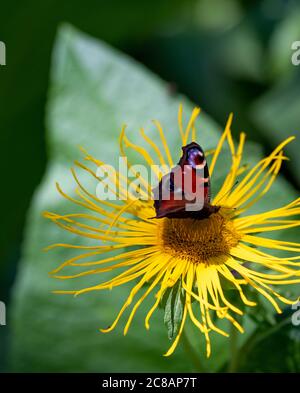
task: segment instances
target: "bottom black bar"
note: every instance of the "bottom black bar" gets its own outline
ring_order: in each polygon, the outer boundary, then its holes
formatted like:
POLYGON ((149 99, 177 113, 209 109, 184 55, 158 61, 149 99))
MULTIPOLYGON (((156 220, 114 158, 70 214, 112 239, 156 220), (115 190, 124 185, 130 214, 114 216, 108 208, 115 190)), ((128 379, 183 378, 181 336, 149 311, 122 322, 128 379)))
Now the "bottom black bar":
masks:
POLYGON ((5 382, 9 388, 20 387, 32 391, 36 390, 40 392, 45 386, 48 389, 61 389, 65 387, 69 390, 95 389, 102 392, 122 391, 127 392, 150 391, 164 390, 171 389, 176 391, 199 392, 204 389, 224 389, 236 387, 242 389, 247 388, 261 388, 265 385, 269 389, 285 383, 295 383, 299 386, 300 378, 299 374, 245 374, 241 373, 235 374, 196 374, 192 373, 180 374, 159 373, 155 374, 141 373, 118 373, 104 374, 100 373, 84 374, 18 374, 8 373, 6 374, 0 374, 0 385, 3 387, 5 382))

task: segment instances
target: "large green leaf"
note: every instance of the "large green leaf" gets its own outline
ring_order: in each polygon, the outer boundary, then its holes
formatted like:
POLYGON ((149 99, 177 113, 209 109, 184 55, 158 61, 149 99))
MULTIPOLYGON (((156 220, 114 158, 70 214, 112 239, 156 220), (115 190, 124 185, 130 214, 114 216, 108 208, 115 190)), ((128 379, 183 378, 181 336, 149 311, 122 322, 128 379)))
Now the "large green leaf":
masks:
MULTIPOLYGON (((62 261, 75 254, 69 250, 57 249, 47 253, 42 253, 42 248, 52 243, 59 242, 84 243, 80 237, 63 232, 40 216, 44 209, 63 213, 74 212, 74 206, 61 198, 55 189, 55 181, 59 181, 65 191, 73 196, 75 187, 68 170, 74 159, 81 158, 77 145, 84 145, 92 154, 109 163, 116 163, 118 136, 123 121, 129 125, 129 132, 134 140, 138 127, 143 126, 149 131, 152 127, 148 119, 157 118, 165 126, 172 151, 180 151, 180 142, 177 127, 177 111, 179 102, 183 101, 187 117, 191 112, 192 106, 185 98, 171 95, 167 85, 130 59, 105 45, 80 33, 65 25, 59 32, 53 58, 53 67, 47 116, 49 163, 42 183, 36 192, 28 216, 23 256, 13 294, 13 301, 10 323, 12 327, 11 370, 19 371, 194 371, 201 368, 185 350, 181 344, 172 358, 164 358, 162 354, 170 344, 163 321, 163 310, 158 311, 153 318, 150 331, 146 331, 143 325, 145 313, 152 303, 152 299, 140 308, 126 338, 122 335, 123 318, 115 332, 104 335, 97 330, 111 323, 129 292, 129 287, 121 287, 108 292, 99 292, 76 297, 51 295, 51 290, 80 288, 97 282, 98 276, 60 282, 49 278, 48 273, 62 261)), ((230 354, 228 340, 213 334, 213 356, 205 365, 209 370, 216 371, 228 361, 230 354)), ((207 149, 215 147, 221 129, 203 114, 199 123, 199 131, 201 142, 207 149)), ((269 208, 292 198, 294 194, 287 182, 281 179, 260 208, 269 208), (285 195, 280 191, 285 187, 285 195)), ((192 349, 205 361, 203 337, 193 329, 189 335, 192 349)), ((246 161, 251 163, 260 155, 258 147, 250 144, 246 161)), ((216 174, 215 183, 222 177, 227 159, 226 154, 216 174)), ((80 177, 85 182, 90 182, 86 174, 80 177)), ((247 323, 249 335, 253 327, 247 323)), ((159 137, 152 133, 154 141, 159 137)))

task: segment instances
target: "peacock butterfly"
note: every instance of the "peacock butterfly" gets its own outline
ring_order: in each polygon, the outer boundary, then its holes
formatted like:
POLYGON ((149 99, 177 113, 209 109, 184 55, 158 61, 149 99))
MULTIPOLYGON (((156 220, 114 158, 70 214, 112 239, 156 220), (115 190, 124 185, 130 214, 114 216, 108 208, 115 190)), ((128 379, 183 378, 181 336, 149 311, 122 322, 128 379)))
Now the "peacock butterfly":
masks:
POLYGON ((157 187, 153 189, 154 199, 154 207, 156 211, 156 218, 186 218, 203 219, 207 218, 213 213, 217 212, 221 207, 210 204, 210 180, 208 167, 203 149, 195 142, 193 142, 181 148, 183 152, 177 165, 167 174, 163 176, 157 187))

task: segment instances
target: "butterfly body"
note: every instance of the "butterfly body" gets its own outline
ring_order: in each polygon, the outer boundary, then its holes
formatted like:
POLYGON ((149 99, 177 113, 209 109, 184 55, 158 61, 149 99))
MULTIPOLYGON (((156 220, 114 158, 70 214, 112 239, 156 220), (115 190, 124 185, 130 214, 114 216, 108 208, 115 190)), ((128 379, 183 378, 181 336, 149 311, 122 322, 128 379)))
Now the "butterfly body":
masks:
POLYGON ((204 152, 198 143, 192 142, 182 148, 182 155, 176 167, 172 169, 170 173, 163 176, 158 186, 153 191, 157 198, 155 198, 154 205, 156 212, 156 218, 186 218, 203 219, 207 218, 213 213, 217 212, 221 207, 210 204, 210 182, 209 171, 204 152), (166 194, 167 198, 163 198, 166 194))

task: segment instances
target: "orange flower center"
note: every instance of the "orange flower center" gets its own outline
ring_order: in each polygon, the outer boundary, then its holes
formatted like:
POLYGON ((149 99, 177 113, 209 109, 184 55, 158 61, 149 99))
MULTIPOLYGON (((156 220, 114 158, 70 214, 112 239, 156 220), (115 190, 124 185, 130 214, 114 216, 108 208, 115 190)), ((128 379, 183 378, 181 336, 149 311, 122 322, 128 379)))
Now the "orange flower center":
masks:
POLYGON ((225 262, 230 252, 231 248, 237 245, 241 237, 235 228, 233 222, 220 211, 213 214, 207 219, 199 220, 189 218, 185 219, 177 218, 165 218, 159 222, 158 229, 159 242, 163 251, 185 260, 187 260, 196 264, 202 263, 209 264, 221 264, 225 262))

